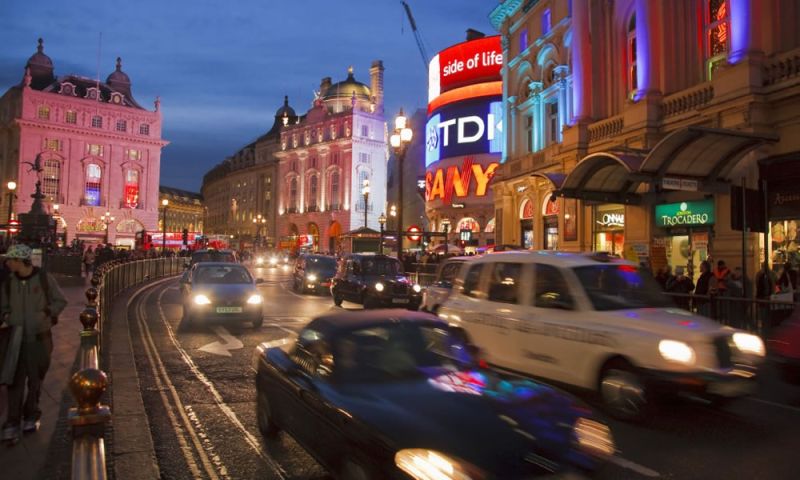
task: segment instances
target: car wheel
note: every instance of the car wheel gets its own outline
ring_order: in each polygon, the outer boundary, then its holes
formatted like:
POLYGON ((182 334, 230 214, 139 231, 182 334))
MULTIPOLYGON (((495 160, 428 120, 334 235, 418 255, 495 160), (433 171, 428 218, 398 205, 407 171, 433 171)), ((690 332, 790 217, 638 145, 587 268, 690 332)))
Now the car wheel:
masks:
POLYGON ((618 419, 628 421, 640 421, 646 417, 649 409, 648 393, 640 377, 629 363, 622 361, 616 361, 607 365, 601 372, 599 389, 603 405, 610 415, 618 419))
POLYGON ((264 393, 258 392, 257 397, 256 412, 259 430, 265 438, 274 438, 280 432, 280 428, 274 423, 269 403, 264 393))
POLYGON ((332 296, 335 306, 339 307, 341 306, 343 302, 343 298, 339 295, 336 294, 335 291, 332 291, 332 296))
POLYGON ((357 462, 351 459, 349 459, 344 462, 339 478, 341 480, 368 480, 371 478, 367 473, 365 468, 357 462))
POLYGON ((252 321, 252 325, 254 329, 260 329, 263 324, 263 316, 260 316, 258 317, 252 321))

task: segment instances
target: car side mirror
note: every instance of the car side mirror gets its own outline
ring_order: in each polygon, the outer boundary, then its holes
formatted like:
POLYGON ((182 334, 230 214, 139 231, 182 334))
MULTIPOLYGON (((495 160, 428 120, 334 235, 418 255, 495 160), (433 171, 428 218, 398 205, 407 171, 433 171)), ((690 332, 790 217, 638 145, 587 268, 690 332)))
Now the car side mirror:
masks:
POLYGON ((262 284, 264 283, 264 279, 262 278, 257 278, 255 282, 257 284, 262 284))

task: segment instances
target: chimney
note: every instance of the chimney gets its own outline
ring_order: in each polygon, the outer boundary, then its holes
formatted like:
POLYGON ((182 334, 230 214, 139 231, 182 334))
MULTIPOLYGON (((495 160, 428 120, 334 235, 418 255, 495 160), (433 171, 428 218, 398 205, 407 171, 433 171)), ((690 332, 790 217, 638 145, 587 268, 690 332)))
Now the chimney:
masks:
POLYGON ((384 89, 384 68, 381 60, 376 60, 372 62, 370 70, 370 88, 375 104, 375 109, 376 113, 383 113, 384 89))
POLYGON ((320 90, 320 96, 324 96, 326 93, 327 89, 331 86, 332 82, 332 81, 331 77, 325 77, 321 79, 320 90))
POLYGON ((466 37, 467 41, 469 41, 485 37, 484 33, 471 28, 470 28, 466 30, 466 37))

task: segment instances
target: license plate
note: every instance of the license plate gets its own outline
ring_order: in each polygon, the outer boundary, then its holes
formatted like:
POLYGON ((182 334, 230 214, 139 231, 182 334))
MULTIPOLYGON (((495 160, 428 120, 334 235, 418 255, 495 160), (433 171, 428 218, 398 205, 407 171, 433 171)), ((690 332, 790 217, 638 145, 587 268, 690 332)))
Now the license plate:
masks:
POLYGON ((242 307, 217 307, 216 310, 217 313, 239 313, 243 312, 242 307))
POLYGON ((707 393, 728 397, 734 397, 741 396, 753 393, 755 390, 755 383, 751 381, 734 381, 730 382, 714 383, 708 386, 707 393))
POLYGON ((405 304, 409 303, 409 299, 401 298, 394 298, 393 300, 392 298, 392 303, 405 304))

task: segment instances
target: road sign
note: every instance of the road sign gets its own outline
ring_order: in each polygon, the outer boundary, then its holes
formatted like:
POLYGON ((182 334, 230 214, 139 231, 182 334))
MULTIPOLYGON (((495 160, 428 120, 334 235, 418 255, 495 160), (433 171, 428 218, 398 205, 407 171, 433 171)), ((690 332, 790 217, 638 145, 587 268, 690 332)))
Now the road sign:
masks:
POLYGON ((664 177, 661 182, 662 188, 672 190, 698 191, 699 185, 699 181, 692 179, 685 179, 670 177, 664 177))
POLYGON ((422 231, 419 226, 413 225, 407 229, 407 237, 412 241, 417 241, 420 239, 420 235, 419 235, 422 231))

